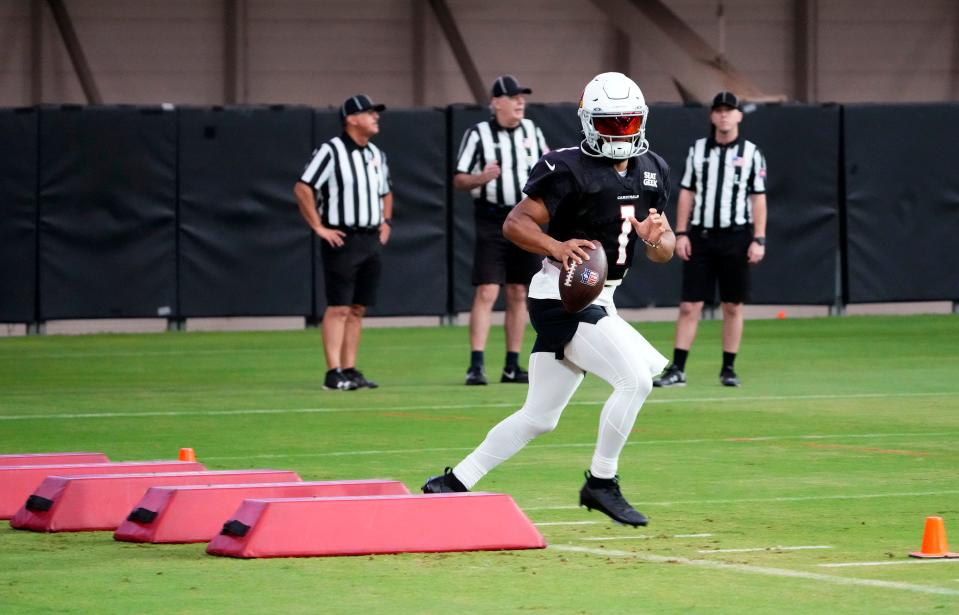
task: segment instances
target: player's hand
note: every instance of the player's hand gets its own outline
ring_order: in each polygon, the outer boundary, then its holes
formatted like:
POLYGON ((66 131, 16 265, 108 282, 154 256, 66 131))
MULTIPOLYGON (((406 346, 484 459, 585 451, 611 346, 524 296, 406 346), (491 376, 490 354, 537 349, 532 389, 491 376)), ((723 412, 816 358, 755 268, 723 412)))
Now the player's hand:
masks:
POLYGON ((683 261, 687 261, 690 259, 692 252, 691 247, 691 243, 688 236, 683 235, 676 238, 675 252, 683 261))
POLYGON ((333 247, 341 247, 344 243, 345 232, 340 230, 323 227, 315 231, 323 240, 328 242, 333 247))
POLYGON ((749 264, 757 264, 764 258, 765 252, 765 246, 759 244, 755 242, 751 242, 748 249, 747 254, 749 264))
POLYGON ((550 252, 550 257, 563 264, 563 270, 569 270, 574 264, 580 264, 585 260, 589 260, 589 257, 583 249, 583 247, 596 248, 595 244, 591 241, 579 239, 571 239, 564 242, 557 242, 550 252))
POLYGON ((498 161, 491 161, 485 165, 482 174, 485 184, 497 178, 501 175, 501 170, 498 161))
POLYGON ((379 240, 381 244, 385 246, 387 243, 391 234, 391 226, 384 222, 379 225, 379 240))
POLYGON ((647 217, 640 223, 635 217, 630 217, 629 221, 640 238, 651 244, 659 244, 664 233, 670 229, 667 219, 654 208, 649 208, 647 217))

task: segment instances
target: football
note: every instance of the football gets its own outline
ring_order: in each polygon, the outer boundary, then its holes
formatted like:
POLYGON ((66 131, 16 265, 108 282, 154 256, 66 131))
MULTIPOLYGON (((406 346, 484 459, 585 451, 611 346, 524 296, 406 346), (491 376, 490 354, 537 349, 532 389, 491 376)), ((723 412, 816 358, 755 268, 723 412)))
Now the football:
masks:
POLYGON ((595 248, 583 248, 590 259, 579 264, 573 263, 573 267, 568 270, 561 270, 559 281, 559 291, 563 305, 567 312, 572 313, 580 312, 596 299, 602 290, 607 278, 607 261, 605 252, 599 241, 593 241, 595 248))

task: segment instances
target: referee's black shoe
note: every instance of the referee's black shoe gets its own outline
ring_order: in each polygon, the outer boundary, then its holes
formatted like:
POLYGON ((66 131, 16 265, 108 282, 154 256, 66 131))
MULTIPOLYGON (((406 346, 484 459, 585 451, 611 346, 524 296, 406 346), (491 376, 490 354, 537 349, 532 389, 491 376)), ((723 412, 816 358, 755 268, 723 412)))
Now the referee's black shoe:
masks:
POLYGON ((350 379, 340 368, 335 368, 327 371, 324 382, 324 389, 331 390, 356 390, 357 386, 355 382, 350 379))
POLYGON ((373 389, 379 386, 376 382, 366 379, 362 372, 354 367, 343 369, 343 374, 355 384, 357 388, 368 388, 373 389))
POLYGON ((453 473, 451 467, 446 467, 442 475, 430 477, 422 487, 422 492, 426 494, 467 492, 468 490, 453 473))
POLYGON ((517 366, 511 367, 504 367, 500 381, 502 383, 517 383, 528 384, 529 380, 528 372, 517 366))
POLYGON ((683 370, 679 369, 675 364, 670 364, 661 375, 653 380, 653 387, 661 387, 686 386, 686 378, 683 370))
POLYGON ((488 383, 486 375, 482 366, 471 366, 468 370, 465 381, 465 385, 487 385, 488 383))
POLYGON ((590 511, 594 509, 599 510, 618 523, 634 526, 646 526, 648 522, 647 517, 632 507, 622 495, 619 484, 618 477, 607 479, 596 478, 587 470, 586 475, 586 481, 580 492, 580 506, 584 506, 590 511))
POLYGON ((732 367, 724 367, 721 371, 719 378, 720 382, 723 386, 734 387, 740 386, 740 380, 732 367))

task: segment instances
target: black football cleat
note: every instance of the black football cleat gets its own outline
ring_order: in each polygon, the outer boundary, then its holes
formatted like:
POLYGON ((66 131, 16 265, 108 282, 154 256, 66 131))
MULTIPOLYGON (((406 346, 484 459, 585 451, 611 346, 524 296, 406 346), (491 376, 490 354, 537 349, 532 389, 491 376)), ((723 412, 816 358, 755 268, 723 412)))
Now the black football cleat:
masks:
POLYGON ((373 389, 379 386, 376 382, 366 379, 362 372, 354 367, 343 369, 343 374, 356 385, 356 388, 368 388, 373 389))
POLYGON ((453 473, 451 467, 446 467, 442 475, 430 477, 421 488, 424 494, 451 493, 467 492, 468 490, 453 473))
POLYGON ((580 492, 580 506, 584 506, 590 511, 595 509, 605 514, 618 523, 634 526, 646 526, 648 522, 647 517, 632 507, 621 494, 618 477, 610 479, 602 479, 594 477, 587 470, 586 475, 586 481, 580 492))
POLYGON ((488 383, 487 378, 483 369, 481 366, 475 366, 469 368, 466 375, 465 384, 468 385, 487 385, 488 383))
POLYGON ((324 382, 324 389, 329 390, 355 390, 359 387, 340 369, 336 368, 327 371, 324 382))
POLYGON ((679 387, 686 386, 686 378, 684 372, 675 365, 671 363, 664 371, 661 375, 653 380, 653 387, 670 387, 677 386, 679 387))
POLYGON ((740 386, 740 381, 734 370, 730 366, 722 369, 719 377, 721 385, 729 387, 736 387, 740 386))
POLYGON ((513 367, 504 367, 500 381, 502 383, 515 383, 528 384, 529 380, 528 372, 518 366, 513 367))

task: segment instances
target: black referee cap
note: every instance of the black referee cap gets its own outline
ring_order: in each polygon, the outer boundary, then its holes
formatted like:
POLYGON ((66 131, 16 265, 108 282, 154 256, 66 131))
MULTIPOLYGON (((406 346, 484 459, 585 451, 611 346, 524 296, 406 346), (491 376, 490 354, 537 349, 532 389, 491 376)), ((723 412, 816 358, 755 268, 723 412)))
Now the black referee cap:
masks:
POLYGON ((739 110, 741 111, 742 109, 740 102, 737 96, 731 92, 727 91, 722 91, 715 96, 712 103, 711 109, 714 110, 720 107, 724 106, 739 110))
POLYGON ((386 106, 382 104, 375 104, 370 97, 364 94, 357 94, 345 100, 341 107, 340 112, 341 117, 344 118, 349 115, 373 110, 380 112, 385 110, 386 106))
POLYGON ((495 80, 491 91, 492 97, 507 96, 514 96, 518 94, 531 94, 533 90, 521 86, 513 75, 502 75, 495 80))

